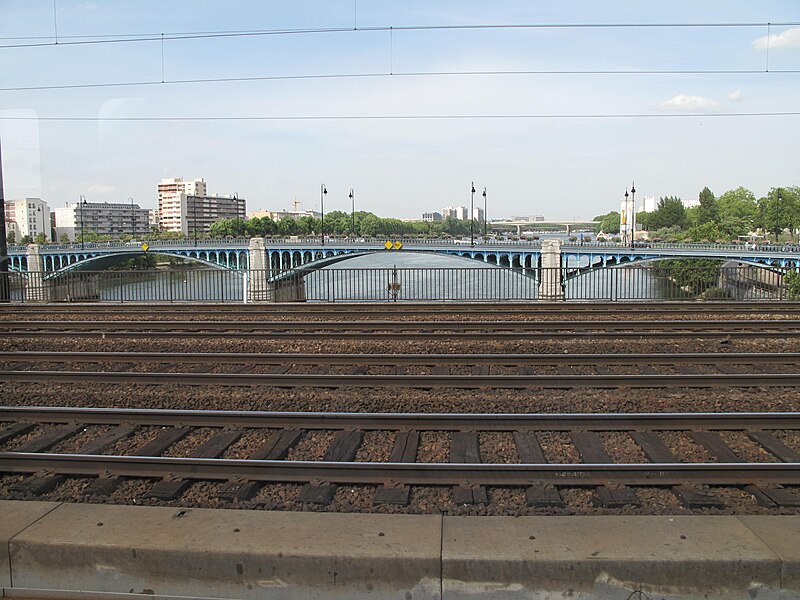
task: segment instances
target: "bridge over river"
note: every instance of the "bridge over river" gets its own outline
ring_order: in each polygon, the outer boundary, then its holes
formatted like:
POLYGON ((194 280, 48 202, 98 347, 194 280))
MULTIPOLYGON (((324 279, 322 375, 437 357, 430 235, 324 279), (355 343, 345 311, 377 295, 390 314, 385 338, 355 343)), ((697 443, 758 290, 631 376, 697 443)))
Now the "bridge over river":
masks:
MULTIPOLYGON (((16 271, 41 271, 51 274, 77 269, 99 270, 147 252, 185 258, 217 267, 237 270, 255 268, 252 262, 254 252, 264 252, 263 267, 283 271, 313 264, 329 264, 331 258, 380 252, 412 252, 459 256, 490 264, 527 271, 540 269, 543 247, 547 241, 484 241, 424 239, 383 238, 329 239, 323 244, 319 238, 243 238, 239 239, 206 239, 194 244, 190 241, 155 241, 128 243, 113 242, 101 243, 12 246, 9 250, 10 268, 16 271)), ((561 243, 559 264, 567 271, 591 267, 613 267, 639 262, 664 259, 700 258, 730 261, 782 269, 800 266, 800 248, 783 246, 751 246, 744 244, 695 244, 655 243, 631 247, 613 243, 592 242, 588 243, 561 243)))
POLYGON ((800 253, 795 246, 752 246, 741 244, 638 244, 633 247, 610 243, 562 243, 558 240, 510 241, 415 239, 329 239, 293 237, 288 238, 216 239, 199 240, 196 245, 189 241, 155 241, 147 242, 17 246, 10 249, 9 258, 12 270, 24 273, 32 286, 46 290, 48 280, 55 285, 62 276, 84 272, 95 272, 148 252, 177 257, 207 265, 212 268, 231 270, 245 276, 252 300, 304 299, 303 278, 312 271, 357 257, 363 257, 378 253, 408 253, 463 257, 481 264, 503 267, 533 278, 539 288, 538 297, 542 299, 563 299, 565 281, 584 272, 663 259, 714 259, 758 266, 775 272, 800 268, 800 253))

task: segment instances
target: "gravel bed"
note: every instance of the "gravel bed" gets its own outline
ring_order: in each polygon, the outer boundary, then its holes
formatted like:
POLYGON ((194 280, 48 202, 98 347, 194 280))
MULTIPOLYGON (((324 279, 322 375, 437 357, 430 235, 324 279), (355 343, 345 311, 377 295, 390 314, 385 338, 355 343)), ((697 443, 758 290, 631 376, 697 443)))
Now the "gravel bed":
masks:
POLYGON ((165 450, 161 455, 165 457, 184 458, 189 456, 196 448, 210 439, 219 429, 205 427, 201 428, 193 429, 188 435, 165 450))
POLYGON ((756 462, 760 463, 781 462, 778 458, 747 437, 746 432, 736 431, 721 431, 717 434, 729 447, 733 449, 736 455, 741 458, 742 462, 756 462))
POLYGON ((446 432, 421 432, 415 461, 421 463, 444 463, 449 462, 451 438, 450 434, 446 432))
POLYGON ((70 454, 75 453, 87 442, 111 430, 112 426, 102 425, 91 425, 86 427, 75 435, 71 436, 52 447, 48 452, 70 454))
POLYGON ((249 457, 266 443, 266 441, 278 430, 265 428, 245 430, 240 438, 225 450, 221 457, 227 459, 245 459, 249 457))
POLYGON ((667 445, 681 462, 694 463, 714 463, 719 462, 717 458, 702 446, 693 441, 685 432, 660 432, 659 434, 667 445))
POLYGON ((289 450, 286 460, 294 460, 299 461, 303 460, 312 461, 319 461, 323 459, 326 451, 333 441, 335 432, 324 430, 307 431, 297 444, 289 450))
POLYGON ((581 462, 579 453, 572 443, 571 438, 568 433, 556 432, 537 432, 536 434, 546 459, 548 463, 573 464, 577 464, 581 462))
POLYGON ((521 461, 517 451, 515 441, 512 433, 508 432, 479 432, 479 444, 480 454, 482 462, 497 464, 520 463, 521 461))
POLYGON ((601 439, 606 450, 615 463, 646 463, 650 462, 641 448, 626 432, 602 432, 598 434, 601 439))
POLYGON ((681 340, 635 339, 595 339, 583 336, 553 340, 489 340, 471 344, 449 340, 394 340, 390 342, 379 340, 294 340, 242 339, 210 338, 206 339, 170 338, 148 338, 144 333, 141 338, 115 339, 109 336, 103 339, 71 337, 47 339, 17 335, 0 339, 0 352, 19 351, 47 351, 188 352, 318 353, 420 353, 425 354, 448 353, 520 353, 524 354, 545 353, 584 353, 597 354, 727 352, 800 352, 800 340, 796 335, 780 339, 744 339, 736 338, 681 340))
POLYGON ((396 439, 396 432, 367 431, 364 434, 361 446, 358 450, 354 460, 357 462, 388 462, 396 439))

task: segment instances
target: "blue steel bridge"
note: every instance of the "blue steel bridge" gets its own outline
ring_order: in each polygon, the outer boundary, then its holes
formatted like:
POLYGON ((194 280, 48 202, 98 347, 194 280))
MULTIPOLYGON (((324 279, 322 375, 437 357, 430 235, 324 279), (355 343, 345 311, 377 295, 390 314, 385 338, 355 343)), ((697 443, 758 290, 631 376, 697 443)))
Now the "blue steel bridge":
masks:
MULTIPOLYGON (((474 246, 461 240, 363 239, 334 239, 322 244, 320 238, 266 238, 265 243, 265 259, 269 268, 283 272, 299 267, 309 270, 363 254, 410 252, 457 256, 533 274, 541 267, 542 242, 475 242, 474 246), (386 250, 386 242, 400 241, 401 249, 386 250)), ((584 244, 566 243, 561 245, 561 264, 566 276, 575 275, 585 270, 619 266, 661 259, 716 259, 754 265, 770 269, 800 268, 800 249, 796 246, 763 246, 753 249, 743 244, 683 244, 655 243, 647 246, 627 247, 618 244, 593 242, 584 244)), ((98 271, 144 253, 141 243, 108 242, 79 244, 51 244, 38 246, 38 252, 43 270, 51 277, 74 270, 98 271)), ((190 259, 216 268, 237 270, 248 269, 251 263, 250 239, 205 239, 195 245, 190 241, 147 241, 147 252, 190 259)), ((13 245, 9 250, 10 269, 22 272, 29 271, 29 247, 13 245)))

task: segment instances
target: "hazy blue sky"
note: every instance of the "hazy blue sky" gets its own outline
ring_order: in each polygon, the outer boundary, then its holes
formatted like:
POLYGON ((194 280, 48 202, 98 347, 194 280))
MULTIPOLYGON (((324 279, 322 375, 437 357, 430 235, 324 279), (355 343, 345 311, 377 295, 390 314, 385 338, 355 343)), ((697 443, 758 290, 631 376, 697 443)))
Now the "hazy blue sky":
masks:
POLYGON ((487 187, 490 217, 542 214, 549 218, 589 218, 617 207, 626 187, 635 179, 638 195, 695 197, 705 185, 718 194, 741 185, 762 196, 773 186, 800 185, 800 115, 713 117, 714 113, 800 112, 800 0, 534 1, 429 1, 339 0, 280 2, 108 0, 55 0, 34 0, 0 0, 0 64, 0 135, 3 145, 6 198, 41 195, 53 208, 84 195, 91 201, 136 201, 147 208, 156 206, 156 183, 163 177, 205 178, 211 193, 245 196, 249 210, 290 208, 295 197, 307 209, 318 207, 320 182, 327 184, 326 210, 349 210, 348 190, 355 188, 357 208, 407 219, 449 205, 469 205, 469 186, 487 187), (162 84, 162 41, 68 45, 77 36, 255 30, 287 30, 341 28, 349 31, 164 40, 163 75, 166 80, 372 74, 376 76, 162 84), (370 27, 543 24, 767 23, 794 23, 771 27, 767 52, 767 27, 518 28, 370 31, 370 27), (109 117, 344 116, 424 116, 542 115, 548 118, 464 119, 385 119, 218 121, 102 121, 109 117), (760 70, 756 73, 415 75, 409 73, 499 71, 632 71, 760 70), (147 85, 13 91, 9 88, 150 81, 147 85), (687 118, 556 118, 552 115, 613 115, 691 115, 687 118), (87 117, 94 120, 75 122, 37 120, 48 117, 87 117), (53 45, 56 26, 60 44, 53 45))

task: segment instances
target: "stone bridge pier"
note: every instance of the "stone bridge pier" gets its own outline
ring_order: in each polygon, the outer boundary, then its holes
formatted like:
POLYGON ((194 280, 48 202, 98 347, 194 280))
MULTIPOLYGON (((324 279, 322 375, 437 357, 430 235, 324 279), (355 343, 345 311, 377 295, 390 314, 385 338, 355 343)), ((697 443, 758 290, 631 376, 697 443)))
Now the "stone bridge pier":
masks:
POLYGON ((279 278, 272 278, 273 273, 266 250, 265 238, 251 238, 249 242, 249 266, 247 291, 248 297, 247 302, 283 302, 302 301, 306 300, 304 279, 302 274, 290 275, 279 278))
POLYGON ((565 298, 563 286, 563 274, 561 260, 561 244, 560 240, 554 239, 542 240, 539 292, 539 300, 544 301, 563 301, 565 298))

